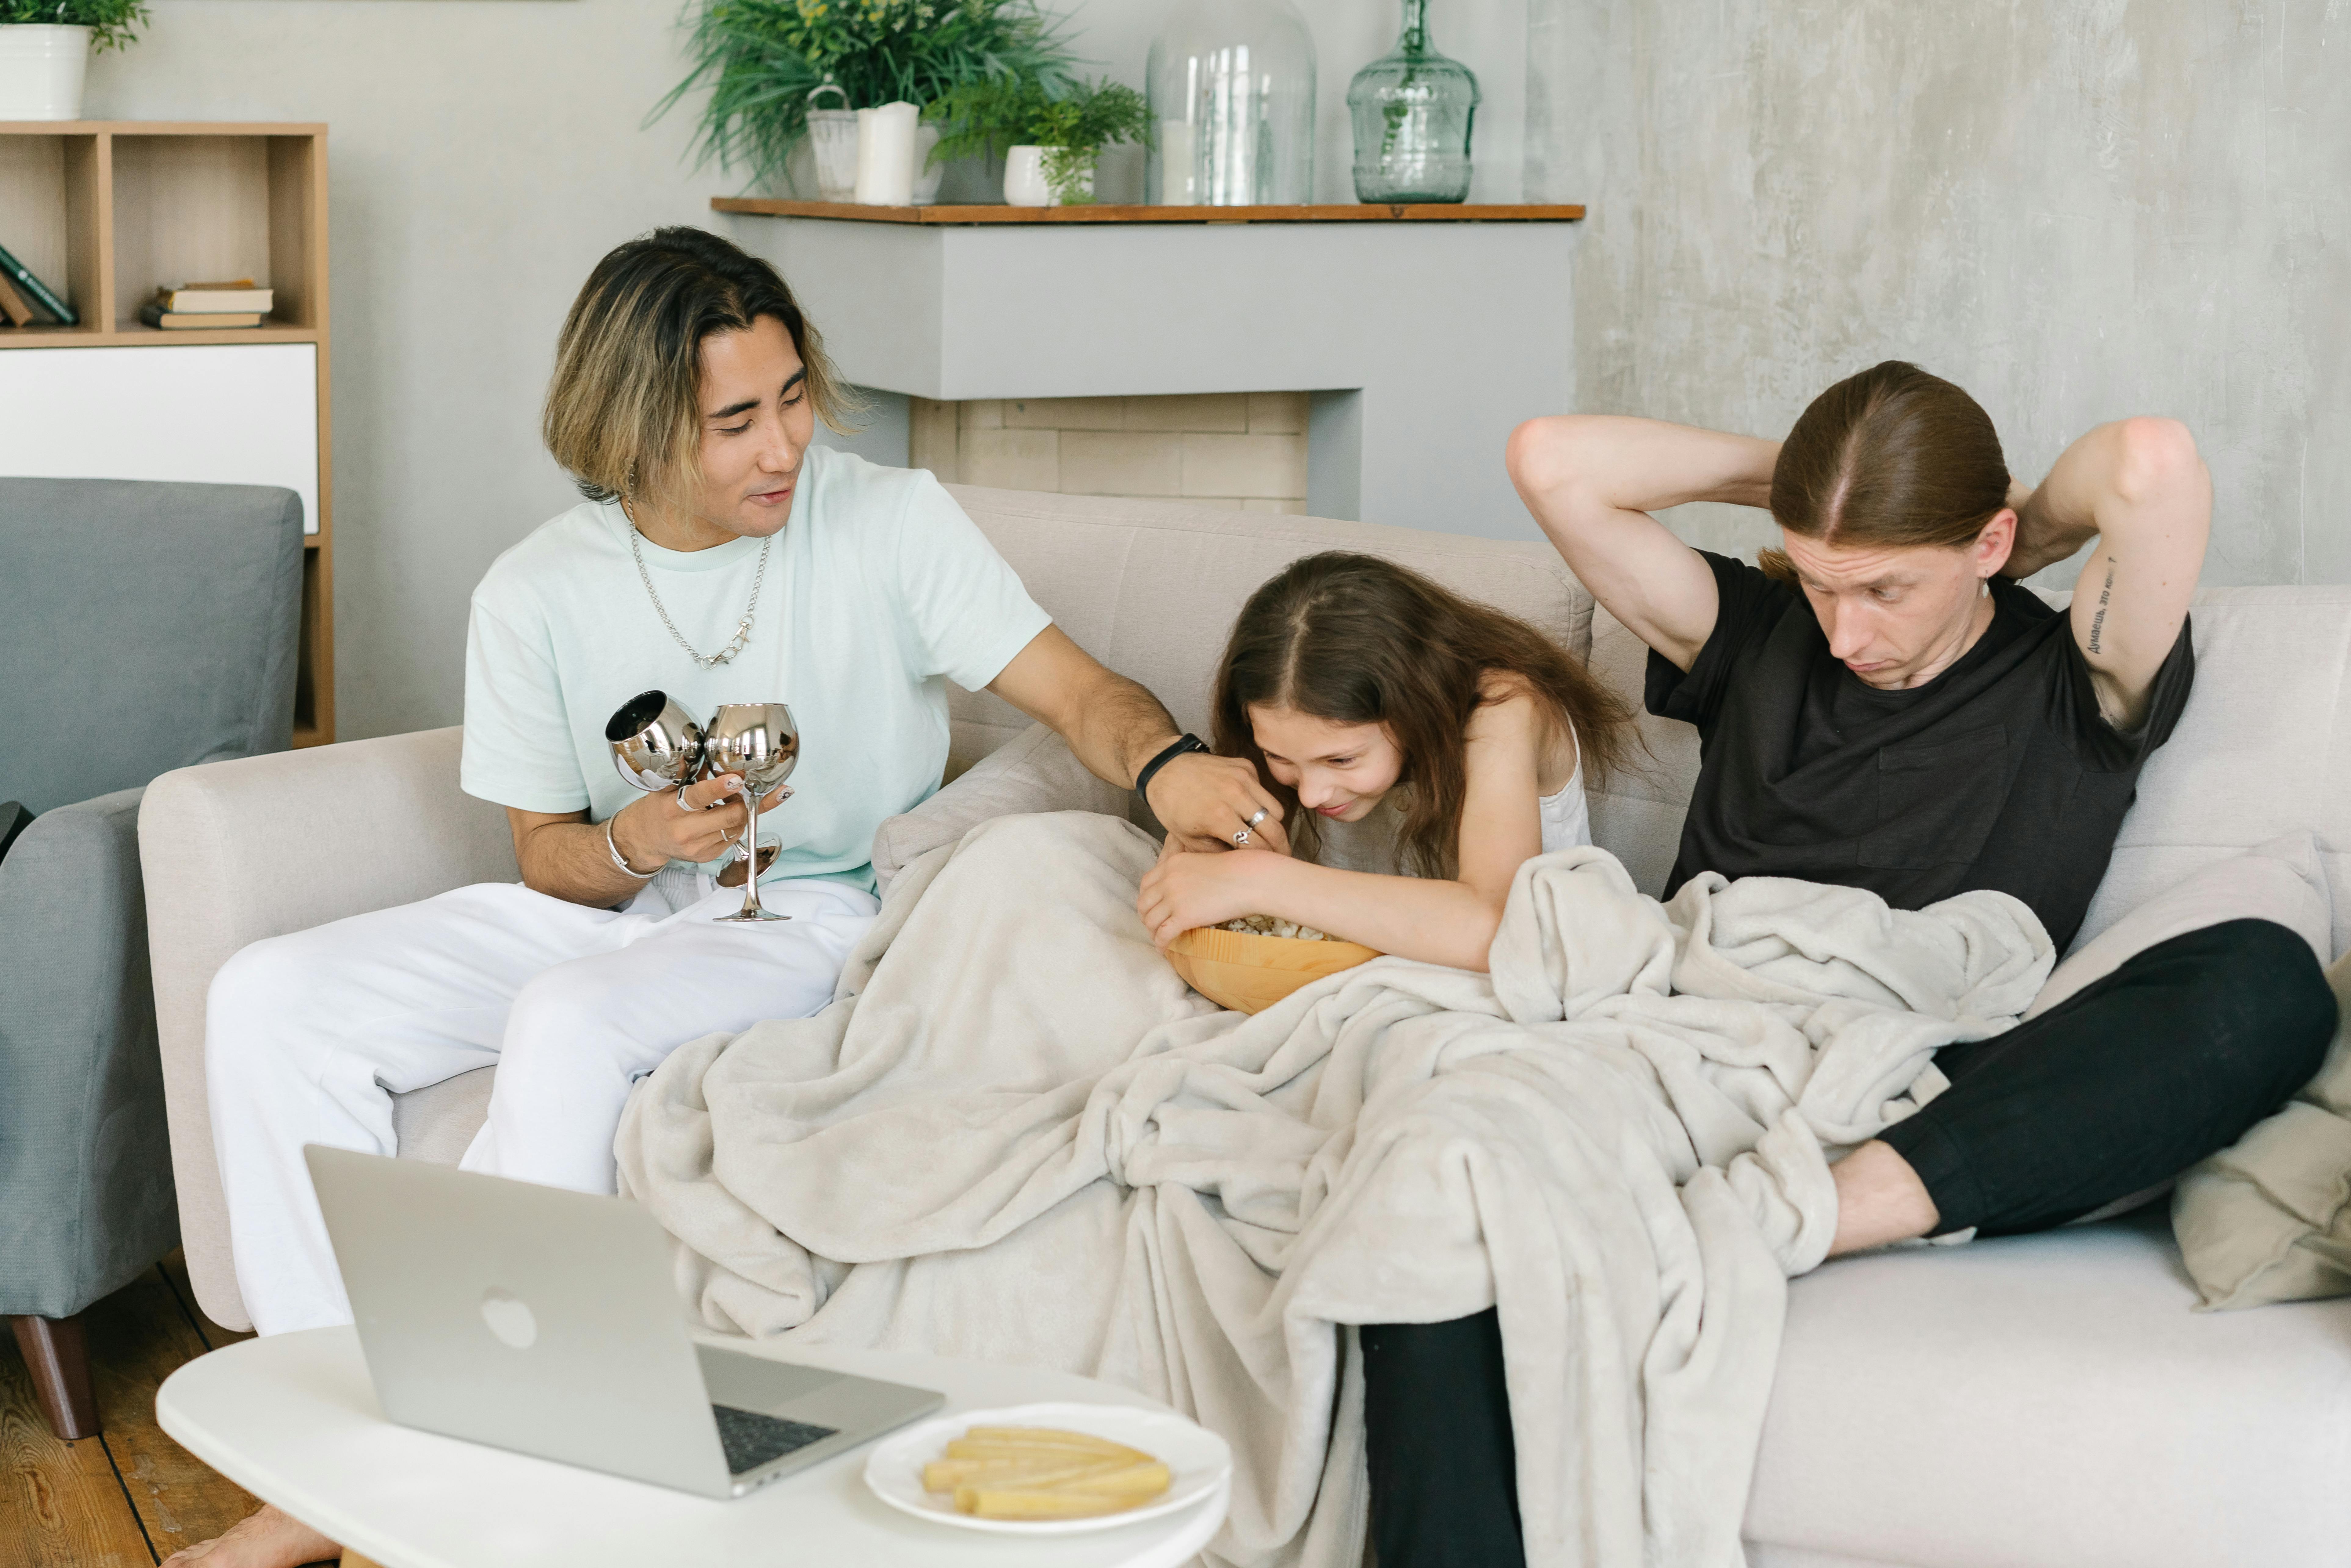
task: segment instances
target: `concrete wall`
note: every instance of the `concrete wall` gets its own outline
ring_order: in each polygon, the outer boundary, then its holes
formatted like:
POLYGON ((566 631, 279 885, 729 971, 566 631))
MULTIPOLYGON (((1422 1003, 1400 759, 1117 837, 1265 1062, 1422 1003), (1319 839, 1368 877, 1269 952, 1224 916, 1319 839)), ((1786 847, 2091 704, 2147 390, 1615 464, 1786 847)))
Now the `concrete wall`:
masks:
MULTIPOLYGON (((1530 0, 1528 195, 1593 204, 1575 278, 1581 404, 1775 434, 1827 383, 1886 357, 1910 358, 1970 389, 1995 417, 2014 470, 2036 480, 2067 441, 2095 422, 2138 411, 2179 415, 2195 429, 2216 477, 2216 535, 2205 580, 2229 583, 2351 580, 2351 8, 2335 0, 2009 0, 2008 4, 1792 5, 1751 0, 1530 0)), ((1758 513, 1686 517, 1699 541, 1748 549, 1767 536, 1758 513)))
POLYGON ((472 587, 496 553, 577 498, 537 440, 537 416, 562 313, 595 260, 619 240, 663 222, 705 222, 719 177, 690 173, 687 115, 640 131, 641 118, 681 74, 668 0, 569 0, 562 4, 345 0, 154 0, 152 27, 130 49, 93 59, 86 111, 94 117, 327 121, 329 139, 339 733, 345 739, 455 722, 460 713, 465 606, 472 587))

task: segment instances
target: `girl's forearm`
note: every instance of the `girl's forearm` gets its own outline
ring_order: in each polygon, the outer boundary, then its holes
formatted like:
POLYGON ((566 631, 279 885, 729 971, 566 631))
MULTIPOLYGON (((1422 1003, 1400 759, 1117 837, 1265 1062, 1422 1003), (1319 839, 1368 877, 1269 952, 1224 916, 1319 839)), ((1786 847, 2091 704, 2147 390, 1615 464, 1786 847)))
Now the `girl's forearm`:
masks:
POLYGON ((1358 873, 1332 868, 1264 852, 1259 913, 1294 922, 1398 956, 1482 972, 1501 915, 1501 905, 1460 882, 1358 873))

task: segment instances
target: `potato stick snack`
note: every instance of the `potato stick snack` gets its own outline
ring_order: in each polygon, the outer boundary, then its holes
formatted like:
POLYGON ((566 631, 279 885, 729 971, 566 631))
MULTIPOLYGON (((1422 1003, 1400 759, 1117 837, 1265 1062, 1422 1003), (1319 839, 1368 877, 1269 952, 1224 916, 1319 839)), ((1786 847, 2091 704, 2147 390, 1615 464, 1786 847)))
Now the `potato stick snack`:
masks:
POLYGON ((957 1511, 986 1518, 1044 1520, 1081 1518, 1123 1511, 1166 1494, 1174 1479, 1168 1466, 1148 1454, 1089 1434, 1051 1428, 975 1427, 946 1445, 944 1457, 923 1466, 922 1479, 926 1491, 950 1493, 957 1511))

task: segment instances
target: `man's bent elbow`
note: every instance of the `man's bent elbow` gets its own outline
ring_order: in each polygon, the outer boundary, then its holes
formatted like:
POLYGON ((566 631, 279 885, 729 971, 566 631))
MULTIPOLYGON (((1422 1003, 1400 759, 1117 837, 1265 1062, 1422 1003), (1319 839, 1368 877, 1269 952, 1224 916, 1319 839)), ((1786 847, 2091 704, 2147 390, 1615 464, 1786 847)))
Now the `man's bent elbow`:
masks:
POLYGON ((1551 491, 1566 482, 1573 471, 1575 444, 1582 422, 1577 415, 1550 415, 1527 420, 1515 427, 1506 445, 1506 469, 1522 495, 1531 497, 1551 491))
POLYGON ((2127 503, 2141 504, 2189 486, 2201 486, 2210 483, 2192 434, 2184 423, 2167 417, 2141 416, 2124 420, 2116 426, 2116 455, 2113 482, 2116 495, 2127 503))

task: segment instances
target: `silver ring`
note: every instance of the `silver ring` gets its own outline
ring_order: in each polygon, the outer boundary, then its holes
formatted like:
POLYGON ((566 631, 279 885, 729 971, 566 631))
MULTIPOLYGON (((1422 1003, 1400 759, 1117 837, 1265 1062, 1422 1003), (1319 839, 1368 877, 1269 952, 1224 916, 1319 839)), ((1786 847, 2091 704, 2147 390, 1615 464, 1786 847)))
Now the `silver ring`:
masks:
POLYGON ((1250 816, 1247 820, 1247 826, 1251 829, 1264 821, 1268 815, 1268 811, 1264 809, 1259 809, 1250 816))
POLYGON ((1233 841, 1236 847, 1243 847, 1250 841, 1251 835, 1249 828, 1245 826, 1236 831, 1233 837, 1233 841))
POLYGON ((687 812, 696 812, 704 809, 691 803, 686 797, 686 790, 691 786, 681 784, 676 792, 677 803, 681 810, 687 812))

